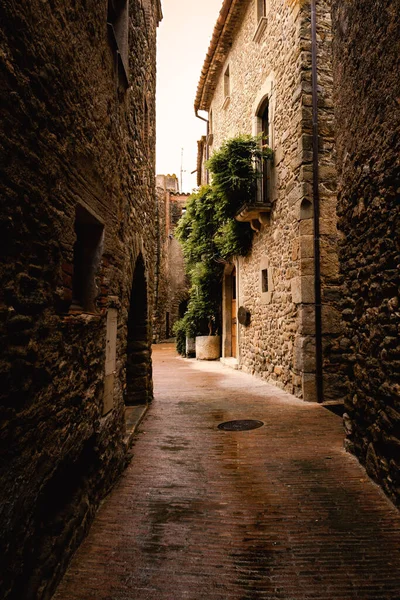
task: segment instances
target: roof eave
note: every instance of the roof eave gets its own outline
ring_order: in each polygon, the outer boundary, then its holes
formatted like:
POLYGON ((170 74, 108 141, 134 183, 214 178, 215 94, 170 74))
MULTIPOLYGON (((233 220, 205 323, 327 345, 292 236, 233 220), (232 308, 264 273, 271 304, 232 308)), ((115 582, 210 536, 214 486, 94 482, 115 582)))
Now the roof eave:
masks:
POLYGON ((201 110, 208 111, 211 103, 213 93, 221 70, 229 51, 238 20, 244 8, 249 4, 250 0, 223 0, 223 4, 214 28, 210 44, 203 65, 198 86, 194 105, 195 113, 201 110))

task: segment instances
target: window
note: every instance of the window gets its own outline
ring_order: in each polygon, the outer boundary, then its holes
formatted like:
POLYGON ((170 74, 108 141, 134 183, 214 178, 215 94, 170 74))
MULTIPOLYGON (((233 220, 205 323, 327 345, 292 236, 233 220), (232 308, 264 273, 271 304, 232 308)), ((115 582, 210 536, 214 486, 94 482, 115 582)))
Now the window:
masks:
POLYGON ((261 272, 261 277, 262 279, 261 284, 262 290, 261 288, 262 293, 265 293, 269 291, 268 278, 268 269, 263 269, 261 272))
POLYGON ((258 22, 261 18, 266 16, 267 10, 267 0, 256 0, 257 2, 257 20, 258 22))
POLYGON ((224 94, 225 98, 231 97, 230 96, 230 73, 229 66, 228 66, 224 74, 224 94))
MULTIPOLYGON (((258 189, 258 202, 265 203, 270 200, 270 160, 262 160, 259 165, 259 169, 262 175, 259 180, 258 189)), ((257 115, 258 121, 258 132, 262 134, 262 141, 263 145, 269 145, 269 102, 267 97, 260 107, 257 115)))
POLYGON ((274 289, 273 269, 270 264, 268 257, 262 257, 260 263, 259 287, 260 295, 260 299, 262 304, 270 304, 272 301, 274 289))
POLYGON ((267 25, 267 16, 269 12, 270 6, 270 0, 256 0, 256 17, 257 27, 254 36, 253 41, 260 42, 263 36, 264 31, 267 25))
POLYGON ((128 35, 129 29, 129 17, 128 0, 108 0, 108 6, 107 23, 113 49, 115 54, 116 64, 116 68, 119 76, 127 86, 128 84, 129 45, 129 39, 128 35))
POLYGON ((208 145, 211 146, 212 146, 213 142, 213 113, 211 109, 209 113, 208 133, 208 145))
POLYGON ((73 265, 72 288, 72 303, 70 310, 74 311, 95 312, 95 304, 97 293, 97 288, 95 279, 101 260, 104 227, 92 214, 79 204, 76 209, 75 228, 76 240, 74 246, 73 265))

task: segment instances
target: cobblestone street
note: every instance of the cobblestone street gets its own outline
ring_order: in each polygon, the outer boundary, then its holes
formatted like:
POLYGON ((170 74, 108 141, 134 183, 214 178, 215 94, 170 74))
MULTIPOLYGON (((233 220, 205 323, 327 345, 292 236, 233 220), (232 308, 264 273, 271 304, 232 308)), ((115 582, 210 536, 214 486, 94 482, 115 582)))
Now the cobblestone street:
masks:
POLYGON ((101 508, 88 536, 76 554, 55 596, 55 600, 226 600, 231 599, 300 600, 398 600, 400 596, 400 515, 376 485, 370 481, 355 459, 343 450, 343 430, 341 418, 318 405, 303 402, 251 376, 221 365, 178 358, 171 344, 160 344, 153 349, 155 398, 136 436, 131 464, 101 508), (218 424, 235 419, 259 419, 265 426, 251 431, 227 432, 217 429, 218 424))

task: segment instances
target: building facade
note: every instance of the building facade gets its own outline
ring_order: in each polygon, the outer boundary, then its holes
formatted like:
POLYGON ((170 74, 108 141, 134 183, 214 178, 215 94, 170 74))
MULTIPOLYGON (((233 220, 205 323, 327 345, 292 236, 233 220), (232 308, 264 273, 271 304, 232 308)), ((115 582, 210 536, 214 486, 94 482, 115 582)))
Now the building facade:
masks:
POLYGON ((156 192, 158 212, 157 224, 158 230, 157 256, 155 284, 155 303, 153 335, 153 339, 156 343, 164 341, 173 336, 173 327, 177 320, 182 317, 186 310, 189 294, 189 284, 185 271, 185 267, 181 245, 174 236, 174 230, 180 218, 184 212, 189 195, 180 193, 178 180, 176 176, 157 175, 156 180, 156 192))
POLYGON ((348 367, 349 383, 345 399, 345 419, 348 449, 356 454, 367 470, 396 504, 400 503, 400 474, 399 299, 400 222, 399 190, 400 186, 400 85, 398 76, 400 48, 399 0, 391 0, 355 2, 349 3, 333 0, 335 107, 339 180, 338 206, 339 228, 341 232, 340 259, 343 287, 341 307, 344 330, 342 342, 348 367))
MULTIPOLYGON (((223 356, 236 359, 243 370, 259 375, 274 384, 306 400, 335 401, 343 396, 345 374, 341 368, 340 314, 334 304, 340 295, 337 249, 336 196, 332 86, 330 1, 312 2, 277 0, 224 0, 201 75, 195 102, 195 111, 206 111, 208 115, 207 141, 201 143, 201 156, 207 157, 227 139, 240 134, 261 135, 273 152, 273 163, 264 166, 257 198, 236 217, 255 229, 251 254, 227 264, 223 286, 223 356), (248 315, 238 324, 237 315, 248 315)), ((202 173, 203 165, 198 165, 198 172, 202 173)))
POLYGON ((19 3, 0 2, 1 87, 2 120, 1 131, 1 294, 2 378, 0 409, 1 485, 0 497, 1 541, 0 596, 5 599, 49 599, 71 555, 86 532, 100 502, 125 466, 129 436, 126 417, 132 405, 151 400, 151 320, 154 293, 155 219, 154 167, 155 59, 156 28, 162 14, 159 0, 102 0, 94 2, 21 0, 19 3))

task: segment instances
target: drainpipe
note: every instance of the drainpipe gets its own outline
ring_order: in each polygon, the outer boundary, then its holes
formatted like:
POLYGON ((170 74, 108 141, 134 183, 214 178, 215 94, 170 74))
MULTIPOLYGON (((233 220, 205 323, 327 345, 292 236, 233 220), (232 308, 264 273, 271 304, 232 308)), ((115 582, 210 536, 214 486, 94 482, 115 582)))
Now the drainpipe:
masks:
POLYGON ((314 268, 315 272, 314 279, 315 303, 315 329, 316 351, 316 374, 317 400, 319 403, 323 402, 323 375, 322 352, 322 317, 321 294, 320 244, 320 224, 319 220, 320 214, 319 179, 319 163, 318 152, 319 148, 318 121, 318 91, 317 68, 317 35, 316 0, 311 0, 311 25, 312 47, 312 110, 313 132, 312 138, 313 154, 313 206, 314 228, 314 268))
MULTIPOLYGON (((155 294, 153 315, 155 315, 158 321, 159 317, 158 309, 159 297, 159 285, 160 263, 160 255, 161 251, 160 236, 159 208, 159 204, 157 194, 157 188, 155 196, 156 200, 155 204, 156 212, 156 238, 157 236, 156 245, 156 253, 155 276, 155 294)), ((154 335, 154 317, 153 319, 153 337, 154 335)))
MULTIPOLYGON (((209 156, 209 143, 208 145, 209 139, 209 120, 200 116, 197 109, 195 111, 195 116, 199 119, 205 122, 206 122, 207 126, 206 139, 206 160, 208 160, 209 156)), ((206 171, 206 182, 208 185, 209 181, 209 173, 207 169, 206 171)))

